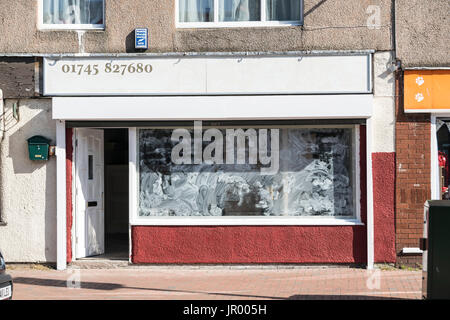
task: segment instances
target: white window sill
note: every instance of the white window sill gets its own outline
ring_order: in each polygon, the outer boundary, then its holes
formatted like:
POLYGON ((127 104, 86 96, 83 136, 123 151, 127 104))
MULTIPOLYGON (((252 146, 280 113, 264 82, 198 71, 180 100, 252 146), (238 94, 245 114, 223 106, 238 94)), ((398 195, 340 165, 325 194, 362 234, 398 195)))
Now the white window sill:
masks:
POLYGON ((422 254, 423 252, 420 248, 412 247, 406 247, 402 249, 402 253, 405 254, 422 254))
POLYGON ((248 21, 244 22, 177 22, 175 27, 179 29, 194 28, 237 28, 258 27, 279 27, 300 26, 304 24, 300 21, 267 21, 263 22, 259 21, 248 21))
POLYGON ((75 24, 41 24, 38 29, 41 31, 84 31, 88 30, 99 31, 104 31, 106 26, 102 25, 95 25, 75 24))
POLYGON ((131 226, 290 226, 346 226, 365 225, 359 219, 349 218, 309 217, 234 217, 148 217, 146 218, 136 218, 131 221, 131 226))

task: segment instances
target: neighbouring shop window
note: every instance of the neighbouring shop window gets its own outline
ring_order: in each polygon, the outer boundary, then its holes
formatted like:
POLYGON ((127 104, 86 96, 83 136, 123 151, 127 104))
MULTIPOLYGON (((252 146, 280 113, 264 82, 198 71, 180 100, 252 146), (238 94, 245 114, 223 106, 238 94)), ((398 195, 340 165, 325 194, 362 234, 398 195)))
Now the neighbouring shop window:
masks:
POLYGON ((438 170, 439 174, 439 178, 440 200, 449 200, 450 198, 449 194, 450 180, 450 120, 446 119, 444 120, 437 119, 436 122, 438 150, 438 162, 439 166, 438 170))
POLYGON ((168 128, 138 130, 139 217, 184 216, 280 216, 356 217, 354 190, 355 156, 354 127, 332 128, 328 127, 228 128, 204 128, 200 131, 187 128, 179 134, 168 128))
POLYGON ((104 28, 104 0, 41 0, 40 2, 42 17, 41 23, 42 27, 79 29, 100 28, 104 28))
POLYGON ((297 25, 302 24, 303 16, 303 0, 178 0, 178 20, 179 26, 195 27, 246 26, 289 24, 297 25))

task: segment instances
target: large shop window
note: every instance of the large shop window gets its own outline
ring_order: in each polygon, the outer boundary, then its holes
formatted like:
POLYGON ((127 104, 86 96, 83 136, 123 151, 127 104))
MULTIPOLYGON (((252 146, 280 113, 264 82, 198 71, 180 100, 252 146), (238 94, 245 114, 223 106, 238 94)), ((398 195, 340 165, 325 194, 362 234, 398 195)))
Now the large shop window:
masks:
POLYGON ((354 126, 329 127, 310 127, 292 126, 288 127, 218 128, 204 127, 199 131, 191 128, 179 129, 162 128, 138 129, 138 168, 139 172, 138 213, 139 218, 162 217, 224 217, 229 216, 252 217, 310 217, 357 218, 356 189, 357 170, 356 131, 354 126))
POLYGON ((234 27, 257 26, 296 25, 303 24, 303 0, 177 0, 177 8, 178 14, 177 27, 234 27))
POLYGON ((44 29, 104 29, 104 0, 40 0, 39 3, 41 24, 40 22, 40 27, 44 29))

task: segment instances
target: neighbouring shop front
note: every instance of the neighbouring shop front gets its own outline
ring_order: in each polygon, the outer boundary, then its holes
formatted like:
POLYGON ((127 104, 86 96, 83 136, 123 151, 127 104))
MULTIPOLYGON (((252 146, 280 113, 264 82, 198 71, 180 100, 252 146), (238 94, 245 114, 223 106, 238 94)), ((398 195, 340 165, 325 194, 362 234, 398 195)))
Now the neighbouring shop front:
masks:
POLYGON ((405 112, 410 114, 421 113, 430 115, 430 126, 431 130, 430 134, 431 166, 431 197, 435 200, 449 200, 450 172, 450 70, 446 69, 441 70, 437 69, 412 69, 405 71, 405 112))
POLYGON ((307 55, 294 54, 281 56, 222 54, 124 56, 48 57, 44 58, 44 95, 52 97, 53 118, 57 121, 57 164, 58 268, 63 269, 67 262, 97 255, 128 260, 133 263, 211 263, 215 264, 292 263, 320 263, 373 264, 373 197, 371 152, 372 136, 372 53, 363 52, 307 55))

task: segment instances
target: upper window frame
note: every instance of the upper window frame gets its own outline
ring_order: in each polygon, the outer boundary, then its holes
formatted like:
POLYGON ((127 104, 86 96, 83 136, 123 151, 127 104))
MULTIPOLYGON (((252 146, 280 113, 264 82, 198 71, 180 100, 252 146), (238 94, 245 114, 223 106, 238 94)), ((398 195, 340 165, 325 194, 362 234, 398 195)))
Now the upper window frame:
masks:
POLYGON ((66 30, 70 31, 76 30, 74 31, 93 30, 104 31, 106 26, 105 19, 105 4, 106 0, 102 0, 103 2, 103 24, 44 24, 43 19, 43 0, 38 0, 38 29, 41 30, 55 30, 62 31, 66 30))
POLYGON ((179 0, 175 0, 175 27, 178 29, 186 29, 193 28, 197 29, 206 28, 235 28, 258 27, 280 27, 299 26, 303 26, 304 22, 304 0, 300 0, 300 20, 288 21, 266 21, 266 0, 260 0, 261 2, 260 11, 261 9, 261 21, 219 21, 219 0, 214 0, 214 22, 179 22, 179 0))

